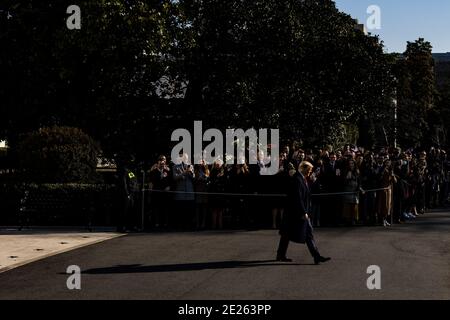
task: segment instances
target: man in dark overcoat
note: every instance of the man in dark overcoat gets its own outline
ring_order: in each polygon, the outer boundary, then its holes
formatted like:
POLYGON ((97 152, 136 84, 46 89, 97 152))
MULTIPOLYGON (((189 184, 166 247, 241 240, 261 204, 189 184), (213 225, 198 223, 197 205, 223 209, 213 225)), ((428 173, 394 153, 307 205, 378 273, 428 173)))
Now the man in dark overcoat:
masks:
POLYGON ((308 216, 310 197, 310 192, 307 179, 311 174, 314 166, 309 162, 303 161, 299 166, 299 170, 290 180, 287 193, 287 200, 286 207, 280 227, 280 236, 281 236, 277 253, 277 261, 286 262, 291 262, 292 260, 286 257, 288 246, 290 241, 298 243, 306 244, 316 264, 330 260, 330 258, 322 257, 319 252, 314 240, 312 224, 308 216))

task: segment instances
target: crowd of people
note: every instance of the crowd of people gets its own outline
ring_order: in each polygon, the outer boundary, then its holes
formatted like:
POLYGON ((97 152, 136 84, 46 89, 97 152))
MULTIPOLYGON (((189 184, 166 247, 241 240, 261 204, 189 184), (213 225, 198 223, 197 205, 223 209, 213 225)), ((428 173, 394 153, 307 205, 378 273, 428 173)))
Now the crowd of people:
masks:
MULTIPOLYGON (((257 164, 225 164, 221 158, 210 164, 205 161, 192 165, 187 154, 182 154, 178 160, 170 161, 164 156, 160 156, 155 164, 147 170, 144 182, 144 198, 141 202, 145 207, 144 214, 147 227, 156 228, 216 229, 229 228, 278 228, 284 210, 286 187, 289 178, 295 174, 300 163, 309 161, 314 167, 313 172, 308 179, 308 185, 312 194, 309 213, 313 226, 353 225, 383 225, 387 227, 392 223, 403 223, 408 220, 412 220, 429 209, 446 205, 449 199, 450 159, 444 149, 432 148, 427 152, 413 149, 403 151, 398 148, 381 148, 375 152, 349 145, 339 151, 321 150, 303 150, 295 145, 284 147, 280 155, 279 170, 276 175, 269 176, 263 174, 269 160, 267 155, 259 154, 257 164)), ((134 187, 133 191, 142 191, 142 188, 134 187)))

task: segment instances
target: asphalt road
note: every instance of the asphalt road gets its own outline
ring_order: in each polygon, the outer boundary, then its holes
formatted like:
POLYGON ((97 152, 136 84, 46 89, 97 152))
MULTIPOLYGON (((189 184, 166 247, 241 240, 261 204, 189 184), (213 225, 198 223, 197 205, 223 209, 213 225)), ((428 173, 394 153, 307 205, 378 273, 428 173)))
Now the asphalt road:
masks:
POLYGON ((295 260, 291 263, 277 263, 274 259, 279 238, 277 232, 267 230, 257 231, 133 234, 58 255, 11 270, 0 274, 0 299, 203 299, 274 299, 278 300, 293 299, 450 299, 450 212, 434 212, 421 217, 417 221, 385 229, 381 227, 370 227, 317 229, 315 235, 322 254, 334 258, 329 263, 315 266, 304 245, 290 245, 288 256, 295 260), (81 269, 81 290, 68 290, 66 284, 67 277, 66 270, 69 265, 78 265, 81 269), (369 265, 378 265, 381 269, 381 290, 369 290, 366 285, 369 265))

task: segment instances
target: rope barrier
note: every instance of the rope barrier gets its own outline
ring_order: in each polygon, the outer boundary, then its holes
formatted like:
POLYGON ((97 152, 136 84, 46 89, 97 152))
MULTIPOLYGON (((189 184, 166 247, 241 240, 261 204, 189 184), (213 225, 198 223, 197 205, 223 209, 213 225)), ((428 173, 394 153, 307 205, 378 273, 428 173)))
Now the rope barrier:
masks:
POLYGON ((372 189, 367 190, 363 190, 365 193, 370 192, 374 192, 388 190, 393 189, 390 187, 385 187, 387 188, 372 189))
MULTIPOLYGON (((195 195, 218 196, 244 197, 252 197, 259 198, 257 197, 276 198, 287 198, 287 194, 271 194, 249 193, 237 193, 215 192, 189 192, 185 191, 161 190, 157 190, 151 189, 143 188, 138 192, 142 194, 142 206, 141 211, 142 225, 143 228, 145 224, 145 219, 144 215, 145 209, 145 202, 144 200, 146 192, 152 193, 169 194, 190 194, 195 195)), ((352 194, 357 194, 361 191, 357 191, 353 192, 344 192, 330 193, 312 194, 311 197, 330 196, 336 196, 352 194)), ((365 190, 361 190, 365 193, 372 192, 383 191, 391 189, 391 187, 386 187, 388 188, 384 188, 365 190)), ((393 218, 393 215, 391 215, 391 223, 393 218)))
POLYGON ((185 194, 204 195, 216 195, 237 196, 244 196, 265 197, 287 197, 287 195, 285 194, 261 194, 255 193, 251 194, 239 193, 227 193, 207 192, 195 192, 175 191, 156 190, 148 189, 144 189, 144 191, 159 193, 185 194))
MULTIPOLYGON (((207 195, 216 195, 231 196, 262 197, 267 197, 284 198, 288 196, 285 194, 275 194, 243 193, 230 193, 222 192, 224 193, 214 192, 198 192, 176 191, 172 191, 148 189, 143 189, 142 192, 160 193, 179 194, 207 195)), ((325 196, 348 195, 357 194, 361 191, 356 191, 354 192, 347 192, 327 193, 311 194, 311 196, 325 196)), ((392 188, 388 187, 384 188, 365 190, 361 190, 365 193, 389 190, 392 188)))
POLYGON ((311 194, 311 196, 327 196, 344 195, 348 195, 357 194, 361 192, 364 193, 375 192, 389 190, 392 188, 389 187, 385 188, 373 189, 365 190, 350 192, 345 192, 331 193, 327 193, 311 194))

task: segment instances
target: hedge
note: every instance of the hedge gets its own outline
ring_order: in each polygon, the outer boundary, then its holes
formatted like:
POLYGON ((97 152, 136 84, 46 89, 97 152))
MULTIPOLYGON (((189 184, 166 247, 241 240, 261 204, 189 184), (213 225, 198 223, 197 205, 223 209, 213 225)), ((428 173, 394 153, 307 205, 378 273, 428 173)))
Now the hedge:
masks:
POLYGON ((0 184, 0 225, 17 225, 20 223, 18 213, 21 206, 21 201, 24 197, 25 191, 28 191, 28 200, 25 204, 26 210, 33 209, 31 215, 31 225, 85 225, 87 213, 91 216, 93 225, 109 226, 113 226, 116 222, 117 211, 120 207, 118 202, 117 189, 115 185, 97 184, 23 184, 0 184))

